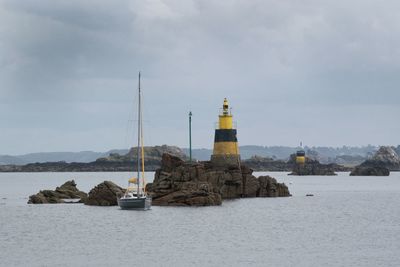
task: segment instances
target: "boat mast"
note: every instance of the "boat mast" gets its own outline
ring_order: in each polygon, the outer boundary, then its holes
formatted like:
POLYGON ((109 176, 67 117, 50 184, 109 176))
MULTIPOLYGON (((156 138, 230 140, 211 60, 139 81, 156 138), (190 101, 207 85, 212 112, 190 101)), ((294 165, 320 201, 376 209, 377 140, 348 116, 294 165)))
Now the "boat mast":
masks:
POLYGON ((138 96, 139 94, 138 101, 138 134, 137 153, 137 198, 139 198, 140 177, 140 152, 139 148, 141 143, 141 94, 140 81, 141 75, 139 71, 138 88, 138 96))

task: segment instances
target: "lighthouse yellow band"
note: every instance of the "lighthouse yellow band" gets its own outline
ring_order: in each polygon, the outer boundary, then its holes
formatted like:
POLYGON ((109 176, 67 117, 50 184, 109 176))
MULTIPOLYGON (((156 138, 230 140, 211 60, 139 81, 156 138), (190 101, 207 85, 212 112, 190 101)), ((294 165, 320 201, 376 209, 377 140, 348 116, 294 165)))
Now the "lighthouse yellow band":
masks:
POLYGON ((297 156, 296 159, 296 163, 299 164, 304 164, 305 162, 305 157, 303 156, 297 156))
POLYGON ((230 154, 235 155, 239 154, 239 151, 237 142, 215 142, 214 145, 213 155, 221 155, 230 154))
POLYGON ((219 118, 219 129, 232 129, 233 127, 233 120, 231 115, 220 115, 219 118))

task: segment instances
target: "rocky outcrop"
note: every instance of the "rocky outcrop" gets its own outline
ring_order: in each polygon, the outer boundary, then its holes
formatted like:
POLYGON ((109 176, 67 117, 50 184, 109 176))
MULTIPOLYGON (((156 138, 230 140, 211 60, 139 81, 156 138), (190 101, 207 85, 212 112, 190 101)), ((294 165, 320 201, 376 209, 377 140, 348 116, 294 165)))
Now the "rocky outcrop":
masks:
POLYGON ((273 197, 290 196, 290 193, 287 186, 285 184, 279 183, 277 182, 275 178, 268 176, 260 176, 258 179, 260 184, 260 188, 257 194, 258 197, 273 197))
MULTIPOLYGON (((161 146, 148 146, 144 147, 144 156, 145 160, 146 170, 152 171, 158 169, 161 165, 162 154, 167 153, 176 156, 185 160, 189 159, 180 147, 163 145, 161 146)), ((100 158, 95 161, 98 163, 128 163, 132 166, 137 166, 137 147, 132 147, 127 154, 123 155, 116 153, 111 153, 108 157, 100 158)))
POLYGON ((122 196, 123 195, 125 190, 114 183, 110 181, 105 181, 91 189, 85 202, 84 203, 85 205, 106 206, 114 206, 118 205, 117 200, 117 198, 122 196))
POLYGON ((281 160, 277 160, 272 158, 257 156, 255 156, 257 155, 253 156, 249 159, 243 161, 243 165, 244 164, 255 171, 289 171, 289 167, 287 163, 285 161, 281 160))
POLYGON ((154 205, 166 206, 170 205, 179 206, 187 205, 192 206, 220 205, 222 201, 221 196, 216 190, 211 181, 209 181, 210 176, 206 177, 205 175, 205 167, 202 165, 194 163, 186 163, 178 157, 168 154, 164 154, 162 160, 161 168, 156 171, 154 181, 147 186, 147 192, 149 192, 153 198, 152 203, 154 205))
POLYGON ((224 169, 219 166, 216 168, 209 162, 205 162, 189 163, 169 154, 164 154, 162 160, 161 168, 156 171, 153 183, 148 185, 147 190, 153 199, 153 205, 158 205, 167 206, 171 205, 176 206, 197 206, 220 205, 223 199, 228 199, 244 197, 276 197, 291 196, 285 184, 280 184, 273 178, 264 176, 259 178, 254 177, 251 169, 243 165, 239 168, 234 166, 224 169))
POLYGON ((390 170, 384 167, 374 166, 376 167, 370 166, 368 167, 358 166, 354 168, 354 169, 350 174, 350 176, 389 176, 390 174, 390 170))
POLYGON ((398 145, 395 150, 398 155, 400 156, 400 145, 398 145))
POLYGON ((334 171, 335 168, 337 168, 336 164, 321 164, 319 161, 311 159, 307 157, 306 158, 305 164, 296 164, 296 155, 292 154, 290 159, 288 163, 292 166, 292 172, 288 175, 293 175, 304 176, 308 175, 329 176, 337 175, 334 171))
POLYGON ((387 146, 383 146, 379 148, 379 149, 373 156, 373 157, 360 164, 360 166, 365 167, 381 167, 389 169, 391 171, 400 171, 400 158, 399 156, 396 152, 394 147, 387 146))
POLYGON ((390 171, 400 171, 400 158, 396 151, 394 147, 386 146, 382 146, 371 158, 365 161, 355 168, 349 175, 356 176, 386 176, 390 174, 390 171))
POLYGON ((43 190, 36 194, 29 197, 28 204, 44 204, 53 203, 51 204, 58 203, 81 203, 85 201, 87 197, 86 193, 77 189, 75 181, 71 180, 66 182, 62 185, 54 190, 43 190))
MULTIPOLYGON (((137 148, 132 148, 127 154, 121 155, 117 153, 112 153, 107 157, 103 157, 96 160, 96 161, 87 163, 77 162, 68 163, 64 161, 55 162, 33 163, 22 165, 0 165, 0 172, 130 172, 136 170, 137 162, 137 148)), ((167 153, 178 156, 184 159, 188 158, 180 148, 173 146, 161 145, 163 146, 144 147, 146 171, 154 171, 161 166, 162 153, 167 153)))
MULTIPOLYGON (((294 156, 293 154, 288 161, 279 160, 272 158, 256 156, 253 156, 249 159, 243 161, 243 164, 247 166, 256 171, 292 171, 296 166, 294 156)), ((343 166, 335 163, 326 164, 322 164, 314 158, 316 157, 315 153, 310 156, 312 157, 307 156, 307 161, 310 165, 307 169, 301 170, 295 170, 295 173, 306 173, 304 175, 335 175, 334 172, 337 171, 349 171, 353 168, 343 166)))

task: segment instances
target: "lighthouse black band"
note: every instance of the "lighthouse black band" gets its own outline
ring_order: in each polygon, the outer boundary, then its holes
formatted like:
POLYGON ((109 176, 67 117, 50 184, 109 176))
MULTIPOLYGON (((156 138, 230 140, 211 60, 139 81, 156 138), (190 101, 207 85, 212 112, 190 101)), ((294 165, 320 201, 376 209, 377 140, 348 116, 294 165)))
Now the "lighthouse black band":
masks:
POLYGON ((214 142, 237 142, 237 133, 236 129, 216 129, 215 132, 215 138, 214 142))
POLYGON ((305 156, 305 151, 297 151, 296 155, 299 156, 305 156))

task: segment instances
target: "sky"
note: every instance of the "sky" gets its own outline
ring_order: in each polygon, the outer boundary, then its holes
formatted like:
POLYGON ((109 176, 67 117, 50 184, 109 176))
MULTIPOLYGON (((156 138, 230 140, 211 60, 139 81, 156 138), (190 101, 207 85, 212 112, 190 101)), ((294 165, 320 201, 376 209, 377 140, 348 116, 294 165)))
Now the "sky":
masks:
POLYGON ((389 0, 326 0, 230 0, 222 1, 200 0, 157 0, 151 1, 65 0, 0 0, 0 154, 20 154, 32 152, 65 151, 105 151, 116 148, 126 148, 135 144, 135 136, 138 72, 142 73, 145 145, 167 144, 188 147, 188 112, 193 111, 193 148, 212 148, 215 125, 224 97, 228 98, 237 125, 239 145, 280 145, 297 146, 301 140, 307 146, 380 145, 399 145, 400 82, 400 2, 389 0))

